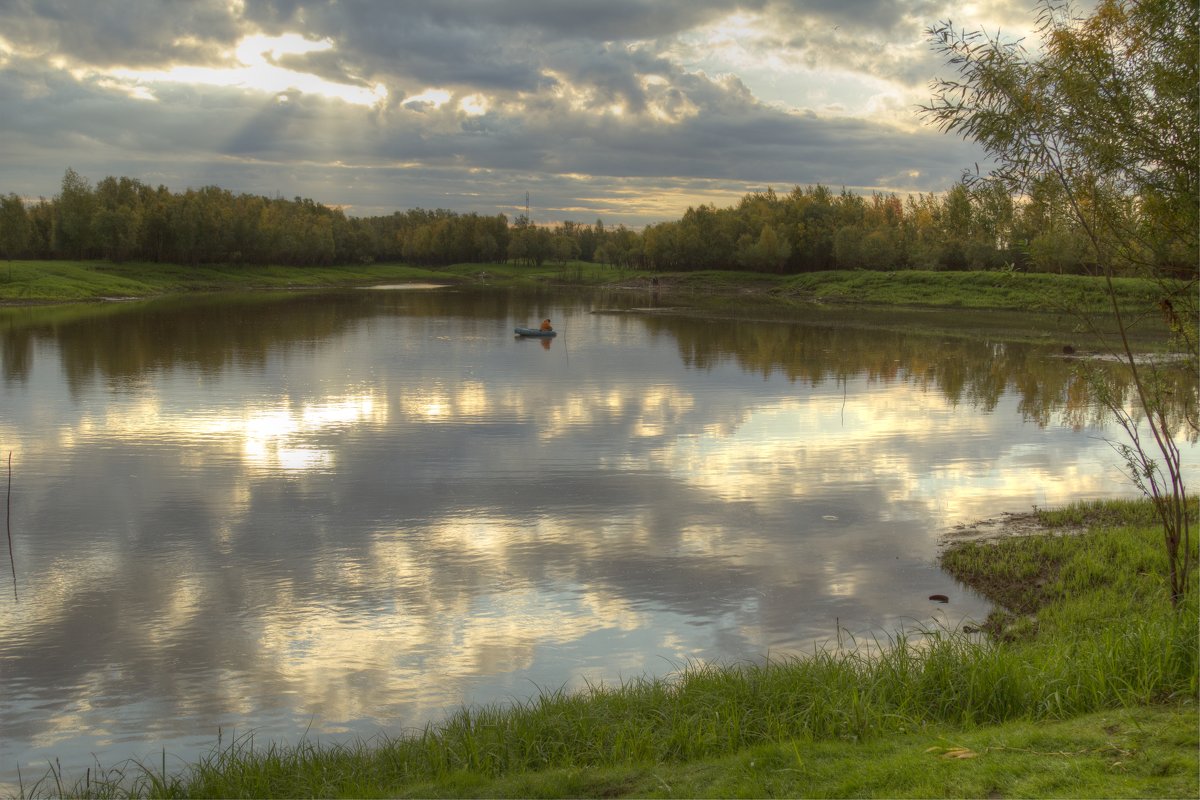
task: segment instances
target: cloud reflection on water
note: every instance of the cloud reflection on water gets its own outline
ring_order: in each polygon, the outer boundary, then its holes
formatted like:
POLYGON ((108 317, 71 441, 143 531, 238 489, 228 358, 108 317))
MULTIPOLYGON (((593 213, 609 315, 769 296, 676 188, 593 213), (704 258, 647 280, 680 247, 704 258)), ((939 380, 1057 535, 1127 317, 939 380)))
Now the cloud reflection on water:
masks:
MULTIPOLYGON (((6 332, 33 355, 4 383, 0 438, 17 452, 16 557, 30 598, 0 619, 0 656, 12 695, 0 703, 12 727, 4 764, 68 750, 127 753, 138 741, 182 745, 221 726, 286 737, 311 721, 326 734, 419 724, 462 702, 518 698, 533 689, 663 672, 692 658, 738 659, 798 650, 833 635, 834 622, 867 631, 930 618, 929 582, 947 580, 931 566, 938 527, 989 513, 1113 491, 1108 447, 1047 400, 1070 385, 1065 369, 1029 347, 997 348, 887 334, 759 324, 726 329, 706 321, 591 315, 585 301, 487 298, 449 294, 359 293, 355 295, 265 300, 226 326, 221 305, 138 306, 103 320, 6 332), (557 320, 563 339, 549 351, 512 342, 512 322, 548 315, 557 320), (206 346, 194 338, 201 323, 215 332, 206 346)), ((983 604, 946 588, 966 614, 983 604)))

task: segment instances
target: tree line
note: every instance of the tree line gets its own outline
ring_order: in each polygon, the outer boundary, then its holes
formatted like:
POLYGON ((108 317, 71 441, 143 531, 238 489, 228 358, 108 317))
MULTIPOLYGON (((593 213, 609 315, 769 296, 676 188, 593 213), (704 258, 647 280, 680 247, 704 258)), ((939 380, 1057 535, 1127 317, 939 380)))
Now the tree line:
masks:
MULTIPOLYGON (((699 205, 688 209, 681 219, 648 226, 642 230, 569 221, 550 226, 534 225, 525 214, 514 218, 418 208, 383 216, 356 217, 309 199, 239 194, 214 186, 175 192, 126 177, 107 177, 94 185, 68 167, 57 196, 28 203, 12 192, 0 197, 0 255, 9 258, 78 259, 94 258, 176 263, 323 265, 397 261, 428 265, 508 261, 532 264, 578 260, 656 271, 719 269, 795 273, 827 269, 938 270, 1020 269, 1084 274, 1095 268, 1093 251, 1061 185, 1051 178, 1035 181, 1021 197, 1014 197, 993 184, 956 185, 943 194, 859 194, 818 186, 796 187, 784 195, 771 189, 747 194, 734 206, 699 205)), ((1198 259, 1194 247, 1180 247, 1165 207, 1149 198, 1138 206, 1150 260, 1163 273, 1194 276, 1198 259)))

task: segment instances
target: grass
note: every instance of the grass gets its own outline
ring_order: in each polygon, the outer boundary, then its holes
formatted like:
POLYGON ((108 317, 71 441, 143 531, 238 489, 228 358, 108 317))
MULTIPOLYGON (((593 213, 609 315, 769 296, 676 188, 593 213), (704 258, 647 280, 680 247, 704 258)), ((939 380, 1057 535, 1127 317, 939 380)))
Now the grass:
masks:
MULTIPOLYGON (((1103 280, 1089 276, 997 271, 955 272, 915 271, 879 272, 858 270, 811 273, 790 278, 780 287, 783 292, 830 302, 852 302, 874 304, 1086 313, 1110 313, 1111 305, 1103 280)), ((1119 277, 1114 283, 1123 310, 1135 311, 1156 308, 1163 292, 1154 281, 1119 277)))
MULTIPOLYGON (((330 287, 400 281, 425 281, 522 286, 562 285, 648 288, 653 278, 664 293, 750 295, 785 302, 809 301, 924 307, 1107 314, 1110 309, 1103 281, 1086 276, 1000 272, 860 271, 824 271, 791 276, 735 271, 652 273, 578 261, 534 266, 510 263, 464 264, 428 268, 396 264, 320 267, 202 265, 198 266, 129 262, 120 264, 98 261, 15 261, 0 264, 0 302, 66 302, 119 297, 145 297, 170 293, 235 289, 330 287)), ((1115 284, 1125 310, 1157 309, 1162 290, 1152 281, 1119 278, 1115 284)))
POLYGON ((257 746, 249 736, 218 745, 205 759, 174 775, 156 766, 125 765, 63 791, 57 780, 30 787, 29 795, 221 797, 320 796, 912 796, 1196 796, 1199 761, 1196 743, 1200 623, 1195 586, 1182 610, 1171 609, 1162 575, 1161 545, 1140 504, 1104 504, 1046 513, 1046 524, 1095 523, 1085 535, 1035 537, 953 547, 942 557, 947 569, 968 582, 996 573, 1003 579, 979 587, 1003 605, 1013 601, 1003 587, 1034 587, 1032 602, 1004 610, 1010 617, 995 637, 940 629, 909 632, 859 647, 819 649, 807 656, 735 665, 691 664, 671 678, 635 680, 576 693, 550 692, 523 704, 462 709, 445 721, 406 736, 369 742, 257 746))
MULTIPOLYGON (((967 631, 912 631, 856 649, 825 649, 802 657, 739 665, 691 665, 673 677, 545 695, 521 705, 466 709, 415 734, 363 742, 304 742, 294 747, 255 743, 251 736, 219 743, 207 757, 173 774, 164 765, 99 766, 80 780, 51 773, 22 791, 29 796, 724 796, 784 794, 810 796, 1197 796, 1197 681, 1200 641, 1195 587, 1179 613, 1166 600, 1161 537, 1147 503, 1109 502, 1038 512, 1051 533, 1087 527, 1089 533, 960 545, 945 552, 944 568, 999 604, 982 627, 987 637, 967 631)), ((533 266, 467 264, 434 269, 390 265, 338 268, 222 267, 76 262, 13 262, 11 281, 0 266, 0 301, 65 301, 227 289, 295 288, 415 281, 523 286, 556 285, 648 287, 651 275, 579 262, 533 266)), ((786 304, 796 298, 973 308, 1045 308, 1052 298, 1101 288, 1084 278, 1006 273, 821 273, 791 277, 742 273, 657 273, 663 293, 753 296, 786 304)), ((1121 283, 1129 303, 1151 303, 1146 284, 1121 283)))
MULTIPOLYGON (((1197 795, 1196 756, 1198 741, 1194 707, 1154 706, 1102 711, 1062 721, 1019 721, 952 732, 926 730, 882 736, 860 743, 791 740, 761 744, 716 758, 674 763, 632 763, 596 768, 571 766, 490 776, 466 770, 452 771, 435 780, 404 781, 402 773, 384 783, 390 765, 372 763, 373 746, 363 742, 323 746, 313 742, 288 750, 268 747, 251 753, 247 739, 229 746, 212 768, 248 761, 271 767, 254 771, 233 783, 227 779, 186 785, 173 776, 162 780, 160 769, 129 765, 140 795, 262 797, 280 796, 437 797, 1004 797, 1193 797, 1197 795)), ((79 788, 92 797, 125 796, 130 785, 121 770, 112 770, 79 788)))
POLYGON ((400 265, 370 265, 339 267, 215 266, 209 265, 193 267, 171 264, 126 262, 119 264, 97 261, 15 261, 8 264, 0 263, 0 302, 65 302, 112 298, 146 297, 164 294, 232 289, 291 288, 356 285, 393 281, 428 281, 446 277, 426 269, 400 265))
POLYGON ((582 262, 550 263, 537 267, 514 264, 461 264, 442 267, 419 267, 401 264, 381 264, 322 267, 300 267, 237 265, 211 265, 193 266, 137 262, 116 264, 102 261, 0 261, 0 302, 36 303, 69 302, 113 298, 140 298, 165 294, 225 290, 319 288, 394 282, 486 283, 507 286, 523 286, 553 284, 598 285, 621 281, 627 273, 615 268, 582 262))
MULTIPOLYGON (((1077 626, 1089 626, 1093 620, 1126 620, 1132 617, 1144 618, 1147 627, 1157 621, 1184 618, 1177 615, 1156 616, 1147 614, 1147 607, 1157 610, 1167 568, 1161 533, 1152 504, 1142 500, 1108 500, 1073 504, 1062 509, 1038 510, 1037 516, 1049 535, 1014 538, 1001 542, 965 542, 949 550, 942 555, 942 567, 963 582, 976 588, 999 606, 990 616, 986 627, 994 635, 1020 639, 1042 631, 1045 639, 1056 643, 1066 639, 1077 626), (1059 535, 1082 529, 1089 531, 1086 537, 1059 535)), ((1195 497, 1191 499, 1190 514, 1194 525, 1199 513, 1195 497)), ((1197 543, 1193 537, 1193 561, 1197 543)))
MULTIPOLYGON (((1081 527, 1104 528, 1118 526, 1153 526, 1159 523, 1153 504, 1139 499, 1122 500, 1100 500, 1079 502, 1057 509, 1037 509, 1037 517, 1047 528, 1060 530, 1081 527)), ((1192 518, 1195 519, 1198 509, 1197 498, 1192 497, 1190 503, 1192 518)))

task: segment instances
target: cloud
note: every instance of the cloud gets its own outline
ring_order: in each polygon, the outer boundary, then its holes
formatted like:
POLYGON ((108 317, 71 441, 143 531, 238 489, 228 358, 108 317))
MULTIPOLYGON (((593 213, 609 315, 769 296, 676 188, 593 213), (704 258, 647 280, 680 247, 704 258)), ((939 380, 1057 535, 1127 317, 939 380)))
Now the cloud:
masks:
POLYGON ((768 5, 769 14, 785 20, 795 20, 799 19, 816 21, 823 25, 844 26, 856 29, 889 30, 908 17, 925 14, 937 7, 937 3, 921 0, 912 3, 907 0, 773 0, 768 5))
POLYGON ((919 27, 936 19, 937 6, 882 2, 792 3, 764 0, 739 4, 623 0, 577 3, 425 3, 209 2, 162 4, 115 0, 94 4, 22 0, 0 7, 0 97, 7 111, 0 123, 0 190, 31 196, 52 194, 67 165, 94 179, 110 174, 162 179, 173 189, 214 183, 239 192, 296 194, 370 213, 417 205, 495 213, 534 186, 548 215, 642 223, 679 216, 695 198, 735 200, 746 187, 818 183, 864 190, 927 191, 945 189, 979 154, 974 147, 923 129, 912 113, 937 65, 921 41, 919 27))
MULTIPOLYGON (((560 340, 550 352, 511 341, 510 320, 541 317, 546 298, 435 292, 324 297, 319 315, 303 295, 261 297, 250 306, 203 298, 117 305, 74 320, 30 312, 2 331, 5 354, 26 350, 27 370, 10 378, 1 429, 28 475, 15 524, 22 586, 38 587, 38 614, 0 618, 0 639, 20 644, 6 663, 9 764, 42 756, 113 761, 135 754, 146 734, 170 748, 198 747, 195 731, 252 724, 264 736, 286 736, 310 723, 321 735, 419 723, 483 691, 474 674, 503 700, 522 696, 540 681, 562 686, 580 663, 599 664, 603 679, 669 670, 672 658, 738 659, 805 649, 808 638, 829 638, 834 624, 886 630, 930 614, 924 597, 953 583, 927 562, 936 528, 1010 507, 1111 493, 1110 450, 1093 432, 1026 422, 1015 377, 1040 348, 967 341, 950 347, 951 376, 973 375, 965 391, 946 391, 925 336, 846 331, 834 317, 757 330, 775 345, 746 352, 744 329, 677 316, 593 315, 589 301, 567 299, 551 314, 571 336, 569 364, 560 340), (108 697, 99 724, 81 698, 108 697), (833 341, 849 360, 839 371, 828 360, 833 341), (208 348, 195 347, 199 326, 211 333, 208 348)), ((1064 387, 1070 364, 1045 363, 1044 387, 1064 387)))
MULTIPOLYGON (((421 0, 383 0, 336 5, 300 0, 270 0, 246 4, 246 18, 266 28, 280 30, 302 23, 328 34, 336 28, 351 34, 371 29, 381 29, 402 37, 412 30, 475 30, 495 33, 530 32, 542 38, 576 38, 597 41, 611 41, 658 37, 674 34, 728 13, 729 4, 720 0, 579 0, 569 3, 546 2, 542 0, 510 0, 502 3, 450 0, 430 4, 421 0)), ((751 7, 762 6, 762 0, 740 4, 751 7)))
POLYGON ((92 65, 160 65, 179 62, 212 64, 221 61, 220 51, 232 45, 244 30, 242 22, 232 14, 231 4, 222 0, 164 0, 153 2, 138 0, 90 0, 86 4, 68 0, 14 0, 0 5, 0 36, 34 53, 70 59, 92 65))

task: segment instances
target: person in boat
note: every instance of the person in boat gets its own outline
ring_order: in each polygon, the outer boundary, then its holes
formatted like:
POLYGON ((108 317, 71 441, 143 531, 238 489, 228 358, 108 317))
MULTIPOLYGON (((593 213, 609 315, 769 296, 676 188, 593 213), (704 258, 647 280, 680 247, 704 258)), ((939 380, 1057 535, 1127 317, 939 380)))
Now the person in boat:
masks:
POLYGON ((540 330, 544 332, 548 332, 553 330, 551 323, 551 320, 547 318, 543 320, 540 326, 540 330))

